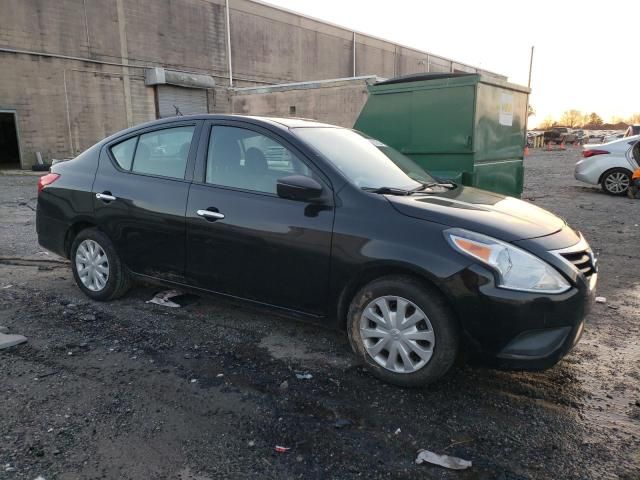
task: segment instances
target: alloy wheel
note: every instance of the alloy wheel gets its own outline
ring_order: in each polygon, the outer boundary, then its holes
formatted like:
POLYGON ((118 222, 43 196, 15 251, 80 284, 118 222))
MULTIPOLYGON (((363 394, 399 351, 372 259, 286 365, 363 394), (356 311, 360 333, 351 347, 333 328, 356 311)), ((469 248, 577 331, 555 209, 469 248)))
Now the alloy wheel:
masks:
POLYGON ((435 336, 433 328, 426 314, 414 303, 404 298, 397 296, 383 296, 375 299, 369 303, 363 312, 360 321, 360 334, 367 353, 377 364, 394 373, 413 373, 424 367, 432 357, 435 344, 435 336))
POLYGON ((103 248, 95 241, 90 239, 86 239, 80 243, 76 251, 75 261, 77 273, 83 285, 88 289, 95 292, 101 291, 106 286, 109 276, 109 265, 108 258, 103 248))
POLYGON ((622 194, 629 188, 630 180, 628 175, 622 172, 614 172, 605 177, 605 188, 610 192, 616 194, 622 194))

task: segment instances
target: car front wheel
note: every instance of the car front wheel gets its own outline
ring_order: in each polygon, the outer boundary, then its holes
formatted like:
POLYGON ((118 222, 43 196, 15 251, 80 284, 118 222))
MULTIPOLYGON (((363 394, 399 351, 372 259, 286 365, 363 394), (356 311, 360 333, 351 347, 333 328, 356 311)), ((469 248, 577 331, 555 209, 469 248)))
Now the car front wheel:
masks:
POLYGON ((348 334, 352 348, 374 375, 387 382, 406 387, 422 386, 434 382, 447 373, 455 361, 458 350, 458 334, 454 316, 441 294, 431 287, 411 277, 403 276, 389 276, 371 282, 357 293, 350 306, 348 316, 348 334))
POLYGON ((95 228, 90 228, 81 231, 76 237, 72 245, 70 258, 75 281, 79 288, 89 297, 95 300, 102 301, 112 300, 121 296, 130 288, 130 277, 126 268, 122 263, 114 248, 112 243, 106 235, 95 228))
POLYGON ((623 169, 619 168, 605 173, 605 174, 602 178, 601 183, 602 189, 607 193, 611 195, 625 195, 630 185, 631 179, 629 172, 623 169))

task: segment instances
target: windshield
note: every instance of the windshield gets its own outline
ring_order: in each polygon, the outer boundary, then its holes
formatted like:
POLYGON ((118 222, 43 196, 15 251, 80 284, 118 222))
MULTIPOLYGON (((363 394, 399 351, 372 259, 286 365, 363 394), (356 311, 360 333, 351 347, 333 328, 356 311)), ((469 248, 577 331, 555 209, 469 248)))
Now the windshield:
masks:
POLYGON ((352 183, 361 188, 372 189, 387 187, 395 189, 410 190, 418 189, 422 184, 436 182, 433 178, 415 162, 394 149, 377 140, 368 137, 361 133, 348 129, 323 127, 297 128, 293 129, 296 134, 322 154, 338 168, 352 183))

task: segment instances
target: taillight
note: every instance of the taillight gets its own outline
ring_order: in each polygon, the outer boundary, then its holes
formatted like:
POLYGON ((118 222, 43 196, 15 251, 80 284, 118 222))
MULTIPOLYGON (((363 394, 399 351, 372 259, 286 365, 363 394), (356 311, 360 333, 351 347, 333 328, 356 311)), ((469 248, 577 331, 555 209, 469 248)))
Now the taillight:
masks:
POLYGON ((38 181, 38 195, 46 186, 50 185, 56 181, 60 176, 59 174, 54 173, 50 173, 40 177, 38 181))
POLYGON ((608 154, 611 152, 604 150, 590 149, 592 150, 584 150, 583 153, 583 157, 588 158, 597 155, 604 154, 608 154))

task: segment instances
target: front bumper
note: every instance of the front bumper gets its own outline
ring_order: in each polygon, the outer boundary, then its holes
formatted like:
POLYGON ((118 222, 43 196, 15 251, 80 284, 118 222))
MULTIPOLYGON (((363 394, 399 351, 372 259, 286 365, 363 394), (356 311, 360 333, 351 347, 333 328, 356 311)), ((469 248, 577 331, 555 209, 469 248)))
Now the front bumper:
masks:
MULTIPOLYGON (((585 320, 594 298, 597 273, 588 278, 574 274, 571 278, 573 287, 565 293, 554 295, 512 291, 496 287, 493 272, 479 265, 473 265, 452 278, 445 287, 459 318, 468 356, 501 368, 536 370, 550 368, 567 355, 580 339, 585 325, 585 320)), ((555 266, 560 270, 571 269, 570 265, 562 265, 559 260, 555 266)))
POLYGON ((550 368, 562 359, 579 341, 584 330, 585 321, 583 320, 573 327, 569 326, 526 331, 515 337, 496 357, 498 365, 506 368, 525 369, 541 369, 550 368))

